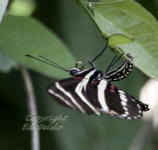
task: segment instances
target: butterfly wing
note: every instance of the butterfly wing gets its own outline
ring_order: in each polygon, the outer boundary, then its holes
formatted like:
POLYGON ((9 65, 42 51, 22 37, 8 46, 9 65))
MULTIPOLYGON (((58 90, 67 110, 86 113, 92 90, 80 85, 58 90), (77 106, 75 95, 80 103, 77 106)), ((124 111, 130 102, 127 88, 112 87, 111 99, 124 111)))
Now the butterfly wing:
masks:
POLYGON ((127 119, 136 119, 142 116, 143 112, 148 110, 148 106, 145 104, 137 100, 133 97, 127 93, 119 89, 104 79, 100 81, 97 85, 93 85, 88 83, 89 80, 77 79, 72 78, 68 78, 59 81, 54 84, 49 85, 48 90, 49 94, 59 103, 65 106, 79 111, 83 113, 100 115, 102 113, 106 113, 111 115, 114 116, 127 119))
POLYGON ((72 109, 75 109, 83 113, 90 114, 95 114, 99 115, 101 113, 86 99, 82 94, 83 83, 81 79, 68 78, 59 81, 54 84, 49 85, 48 88, 48 93, 59 103, 63 105, 72 109), (75 89, 78 87, 78 90, 75 89))
MULTIPOLYGON (((143 115, 143 111, 148 111, 148 105, 145 104, 137 100, 129 94, 119 89, 115 86, 110 83, 108 83, 104 91, 104 96, 106 104, 106 105, 108 109, 104 109, 104 107, 102 107, 101 111, 104 112, 105 112, 113 116, 114 116, 127 119, 135 119, 139 118, 143 115)), ((100 82, 106 83, 107 81, 105 80, 103 81, 100 82)), ((97 90, 101 90, 101 88, 97 90)))

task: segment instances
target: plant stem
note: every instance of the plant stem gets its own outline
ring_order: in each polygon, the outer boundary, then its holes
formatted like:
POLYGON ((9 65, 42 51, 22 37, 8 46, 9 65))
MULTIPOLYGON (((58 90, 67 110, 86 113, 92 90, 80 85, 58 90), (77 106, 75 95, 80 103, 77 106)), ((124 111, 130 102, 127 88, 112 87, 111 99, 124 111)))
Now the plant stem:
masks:
MULTIPOLYGON (((35 97, 32 83, 31 78, 28 71, 24 67, 20 66, 20 70, 23 78, 26 91, 27 96, 27 100, 28 108, 29 115, 33 116, 37 116, 37 110, 35 101, 35 97)), ((40 150, 40 143, 39 136, 39 132, 37 128, 33 128, 31 131, 31 149, 34 150, 40 150)), ((38 123, 39 122, 36 122, 31 119, 31 126, 38 123)))

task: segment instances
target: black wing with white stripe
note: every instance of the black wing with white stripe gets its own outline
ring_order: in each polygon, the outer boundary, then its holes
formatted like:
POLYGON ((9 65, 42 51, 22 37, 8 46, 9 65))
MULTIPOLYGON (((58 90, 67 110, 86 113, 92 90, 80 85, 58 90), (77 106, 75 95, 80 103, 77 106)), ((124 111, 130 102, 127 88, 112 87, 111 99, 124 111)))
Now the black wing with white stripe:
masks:
MULTIPOLYGON (((95 106, 85 98, 85 102, 84 99, 78 92, 74 91, 81 81, 81 79, 68 78, 59 81, 54 84, 49 85, 48 88, 48 93, 59 103, 70 108, 75 109, 83 113, 90 114, 95 114, 99 115, 100 113, 96 108, 95 110, 95 106)), ((79 92, 82 93, 82 92, 83 91, 79 92)))
POLYGON ((84 77, 80 78, 79 77, 77 78, 74 77, 61 80, 53 84, 48 87, 48 91, 57 101, 58 102, 70 108, 75 109, 83 113, 100 115, 102 113, 106 113, 111 115, 114 116, 127 119, 136 119, 142 116, 143 112, 148 110, 148 106, 145 104, 137 100, 127 93, 119 89, 104 79, 101 80, 96 83, 96 80, 93 81, 91 78, 95 79, 94 75, 98 77, 98 72, 94 70, 92 70, 87 73, 84 77))
POLYGON ((110 115, 122 118, 129 119, 136 119, 142 117, 143 113, 143 111, 148 111, 148 105, 145 104, 137 100, 129 94, 119 89, 115 86, 110 83, 109 83, 105 91, 105 97, 108 108, 109 106, 109 111, 107 113, 111 114, 110 115))

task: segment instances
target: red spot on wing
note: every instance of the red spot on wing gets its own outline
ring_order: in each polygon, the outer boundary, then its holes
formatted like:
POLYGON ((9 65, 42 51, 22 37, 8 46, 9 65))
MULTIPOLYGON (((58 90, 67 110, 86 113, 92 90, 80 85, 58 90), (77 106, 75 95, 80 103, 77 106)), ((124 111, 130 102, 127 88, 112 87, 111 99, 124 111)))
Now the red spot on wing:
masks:
POLYGON ((111 93, 115 93, 115 88, 117 88, 113 85, 110 85, 110 91, 111 93))
POLYGON ((99 84, 100 80, 96 80, 92 82, 91 85, 92 86, 97 86, 99 84))
POLYGON ((115 93, 115 90, 114 89, 110 89, 111 94, 112 93, 115 93))
POLYGON ((78 80, 80 80, 84 77, 78 76, 80 77, 73 77, 73 79, 78 80))
POLYGON ((111 90, 112 89, 113 89, 117 88, 113 85, 110 85, 111 90))

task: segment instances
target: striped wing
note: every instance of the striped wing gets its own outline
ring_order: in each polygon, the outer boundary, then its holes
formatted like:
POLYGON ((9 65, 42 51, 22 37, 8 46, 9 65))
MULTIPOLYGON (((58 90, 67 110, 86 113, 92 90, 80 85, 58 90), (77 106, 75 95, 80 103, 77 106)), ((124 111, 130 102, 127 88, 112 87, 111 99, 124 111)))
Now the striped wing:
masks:
MULTIPOLYGON (((100 113, 97 109, 96 106, 91 103, 87 98, 83 98, 79 93, 79 90, 77 93, 76 91, 77 85, 80 91, 81 90, 82 90, 81 85, 79 85, 81 82, 81 80, 76 80, 73 78, 69 78, 61 80, 60 81, 55 83, 48 86, 48 93, 59 103, 65 106, 70 108, 75 109, 83 113, 90 114, 95 114, 100 115, 100 113)), ((94 94, 95 91, 91 92, 94 94)), ((95 98, 95 95, 94 96, 95 98)))
MULTIPOLYGON (((148 105, 145 104, 137 100, 129 94, 119 89, 115 86, 110 83, 108 83, 106 88, 104 92, 104 96, 108 110, 106 110, 102 109, 102 111, 107 113, 113 116, 114 116, 127 119, 136 119, 142 117, 143 113, 143 111, 148 111, 148 105)), ((104 82, 106 83, 106 81, 101 81, 104 82)), ((98 90, 100 90, 99 88, 98 90)))
MULTIPOLYGON (((50 95, 54 97, 55 100, 61 104, 62 104, 70 108, 75 109, 83 113, 100 115, 102 113, 106 113, 111 115, 114 116, 127 119, 136 119, 142 116, 143 112, 148 110, 148 106, 145 104, 137 100, 127 93, 119 89, 115 86, 105 80, 101 80, 98 85, 93 86, 88 83, 90 74, 89 72, 89 76, 82 78, 84 79, 77 80, 73 78, 69 78, 65 79, 59 81, 54 84, 52 84, 48 87, 48 91, 50 95)), ((90 73, 93 74, 93 72, 90 73)))

